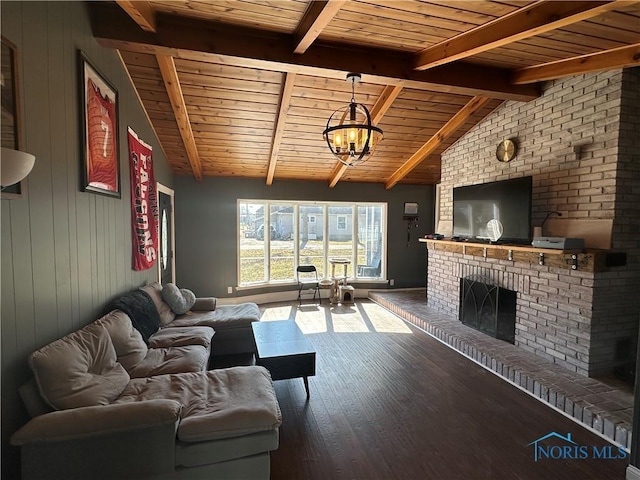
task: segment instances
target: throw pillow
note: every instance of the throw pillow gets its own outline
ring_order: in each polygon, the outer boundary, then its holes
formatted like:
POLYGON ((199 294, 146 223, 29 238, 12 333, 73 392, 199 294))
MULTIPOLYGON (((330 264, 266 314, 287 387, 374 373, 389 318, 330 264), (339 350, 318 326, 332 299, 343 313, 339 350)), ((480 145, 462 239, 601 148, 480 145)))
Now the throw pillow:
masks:
POLYGON ((154 282, 141 287, 141 290, 147 293, 155 305, 160 319, 160 326, 162 327, 166 326, 175 319, 175 314, 168 305, 162 298, 162 285, 158 282, 154 282))
POLYGON ((123 311, 117 310, 113 310, 106 315, 84 328, 91 330, 92 329, 104 328, 108 332, 116 352, 117 360, 127 371, 131 371, 134 367, 144 360, 148 351, 147 344, 145 343, 141 334, 133 325, 131 319, 123 311))
POLYGON ((33 353, 29 357, 29 363, 41 395, 53 408, 59 410, 89 406, 110 404, 120 395, 129 381, 129 376, 125 369, 116 360, 116 353, 110 337, 105 328, 84 328, 57 340, 33 353))
POLYGON ((189 311, 195 303, 196 299, 195 295, 191 290, 185 289, 179 289, 174 283, 168 283, 163 286, 162 293, 162 298, 171 308, 174 313, 178 315, 181 315, 189 311))

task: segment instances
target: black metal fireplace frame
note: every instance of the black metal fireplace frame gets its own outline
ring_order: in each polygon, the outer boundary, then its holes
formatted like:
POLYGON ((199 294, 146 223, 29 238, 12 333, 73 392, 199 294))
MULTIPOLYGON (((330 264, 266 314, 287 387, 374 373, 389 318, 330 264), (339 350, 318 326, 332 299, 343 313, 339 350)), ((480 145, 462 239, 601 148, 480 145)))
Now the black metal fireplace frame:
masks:
POLYGON ((475 276, 460 278, 459 313, 459 318, 462 323, 483 333, 511 343, 515 343, 516 292, 496 285, 486 278, 475 276))

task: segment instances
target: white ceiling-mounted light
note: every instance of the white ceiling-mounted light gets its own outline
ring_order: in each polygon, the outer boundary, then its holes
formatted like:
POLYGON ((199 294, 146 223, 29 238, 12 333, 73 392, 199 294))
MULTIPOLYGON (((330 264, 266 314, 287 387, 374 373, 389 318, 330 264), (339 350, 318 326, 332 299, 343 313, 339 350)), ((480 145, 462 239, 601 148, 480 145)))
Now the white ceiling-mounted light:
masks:
POLYGON ((35 156, 28 153, 2 147, 1 149, 0 164, 0 185, 4 187, 18 183, 26 177, 31 171, 35 162, 35 156))
POLYGON ((355 101, 355 83, 362 81, 359 73, 349 73, 346 78, 352 87, 352 98, 349 104, 335 111, 328 120, 323 135, 333 155, 344 164, 348 166, 354 166, 364 162, 372 155, 384 132, 372 124, 371 115, 366 106, 355 101))

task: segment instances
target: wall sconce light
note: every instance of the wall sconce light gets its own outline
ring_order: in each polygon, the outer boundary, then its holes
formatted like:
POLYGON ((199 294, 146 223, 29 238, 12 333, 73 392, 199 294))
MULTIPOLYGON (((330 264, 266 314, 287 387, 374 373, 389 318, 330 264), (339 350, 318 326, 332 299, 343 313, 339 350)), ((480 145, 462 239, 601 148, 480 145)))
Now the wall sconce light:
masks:
POLYGON ((4 187, 18 183, 25 178, 31 171, 35 163, 35 156, 28 153, 6 148, 1 148, 0 165, 0 185, 4 187))

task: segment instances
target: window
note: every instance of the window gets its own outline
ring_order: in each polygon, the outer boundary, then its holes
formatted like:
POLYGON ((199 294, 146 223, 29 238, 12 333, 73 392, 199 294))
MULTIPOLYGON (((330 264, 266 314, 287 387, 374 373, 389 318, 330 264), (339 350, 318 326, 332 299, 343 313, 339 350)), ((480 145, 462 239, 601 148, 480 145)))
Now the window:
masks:
POLYGON ((359 278, 379 278, 382 270, 383 248, 384 244, 383 239, 383 220, 381 210, 375 206, 364 206, 360 205, 357 207, 358 217, 358 239, 357 243, 358 251, 358 259, 357 274, 359 278))
POLYGON ((239 285, 244 287, 295 282, 295 270, 298 265, 311 264, 315 265, 321 278, 331 277, 331 266, 329 259, 338 258, 350 260, 346 273, 350 279, 383 280, 385 276, 384 260, 386 256, 386 204, 374 203, 302 202, 238 200, 238 271, 239 285))
POLYGON ((265 273, 267 268, 266 251, 264 236, 264 227, 265 207, 265 203, 246 203, 244 202, 239 205, 239 230, 240 234, 239 265, 239 284, 244 285, 257 284, 266 282, 266 278, 265 273))
POLYGON ((293 212, 294 208, 292 204, 278 203, 271 203, 269 210, 270 214, 269 216, 272 229, 270 242, 269 271, 268 278, 270 282, 286 281, 291 279, 295 271, 295 265, 294 258, 295 254, 293 238, 293 212))
POLYGON ((167 268, 168 262, 168 253, 169 249, 168 240, 168 233, 169 227, 168 223, 167 210, 162 208, 162 216, 160 234, 161 232, 161 237, 160 241, 161 247, 161 269, 164 270, 167 268))
MULTIPOLYGON (((345 206, 341 205, 331 205, 328 207, 329 217, 329 238, 327 250, 329 258, 341 258, 350 259, 351 263, 347 265, 347 277, 353 278, 353 270, 354 262, 352 257, 352 253, 354 249, 354 238, 352 229, 347 229, 347 224, 352 225, 353 209, 352 205, 345 206)), ((342 274, 344 268, 340 268, 342 274)))

